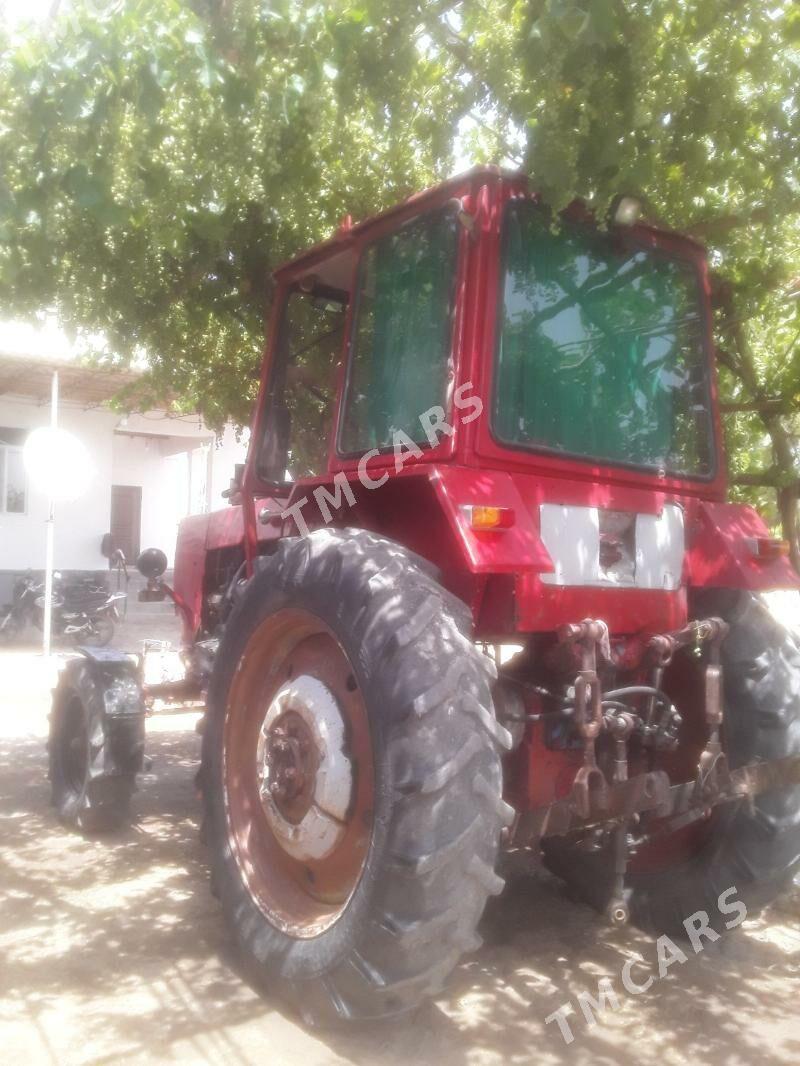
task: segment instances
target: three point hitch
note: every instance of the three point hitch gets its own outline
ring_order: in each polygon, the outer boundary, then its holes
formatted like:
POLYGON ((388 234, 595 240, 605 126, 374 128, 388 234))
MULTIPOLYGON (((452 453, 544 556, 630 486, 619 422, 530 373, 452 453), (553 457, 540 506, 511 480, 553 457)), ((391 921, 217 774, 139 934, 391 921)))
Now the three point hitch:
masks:
POLYGON ((630 831, 644 813, 660 821, 646 840, 665 835, 708 815, 711 808, 721 803, 750 799, 768 789, 800 784, 800 756, 730 769, 722 747, 721 732, 724 714, 721 647, 730 627, 717 617, 692 622, 680 631, 650 637, 641 662, 649 671, 650 684, 633 685, 603 692, 598 667, 613 661, 607 624, 592 619, 561 627, 558 636, 561 647, 570 649, 579 666, 566 712, 573 718, 575 730, 583 741, 583 762, 566 797, 524 814, 517 825, 514 843, 536 845, 541 838, 595 829, 608 839, 613 859, 613 882, 605 913, 613 924, 625 924, 629 919, 625 881, 631 850, 630 831), (693 779, 676 785, 662 769, 629 775, 629 741, 636 735, 642 747, 669 752, 677 746, 681 718, 661 688, 665 670, 679 649, 694 649, 698 655, 706 648, 704 705, 707 739, 693 779), (598 764, 596 746, 602 733, 613 740, 611 780, 598 764))

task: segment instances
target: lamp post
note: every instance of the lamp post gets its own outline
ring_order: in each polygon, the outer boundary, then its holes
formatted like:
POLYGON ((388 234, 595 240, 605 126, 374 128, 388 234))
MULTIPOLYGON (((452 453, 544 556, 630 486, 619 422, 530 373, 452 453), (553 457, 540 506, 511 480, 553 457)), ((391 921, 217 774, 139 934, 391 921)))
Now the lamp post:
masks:
POLYGON ((38 428, 29 435, 24 448, 24 464, 32 485, 47 497, 44 606, 43 613, 43 651, 45 658, 50 655, 51 645, 56 502, 75 500, 87 490, 91 476, 92 464, 87 451, 79 439, 58 426, 59 388, 58 372, 54 372, 51 385, 51 406, 49 426, 38 428))
MULTIPOLYGON (((53 574, 54 546, 55 501, 51 486, 48 495, 48 516, 46 524, 45 585, 43 620, 43 653, 46 659, 50 656, 51 647, 53 574)), ((58 372, 54 371, 52 379, 51 394, 51 410, 50 429, 54 439, 57 435, 58 425, 58 395, 59 391, 58 372)))

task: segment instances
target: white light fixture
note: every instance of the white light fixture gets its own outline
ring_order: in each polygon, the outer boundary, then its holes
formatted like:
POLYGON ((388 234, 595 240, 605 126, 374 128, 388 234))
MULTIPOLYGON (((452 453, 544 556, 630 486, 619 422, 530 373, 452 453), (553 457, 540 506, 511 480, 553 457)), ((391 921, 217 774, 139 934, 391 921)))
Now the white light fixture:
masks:
POLYGON ((623 226, 632 226, 639 220, 642 214, 642 202, 634 196, 622 195, 617 198, 613 207, 613 220, 615 224, 623 226))
POLYGON ((55 501, 60 502, 75 500, 84 494, 89 487, 93 470, 91 458, 83 443, 74 435, 59 427, 40 427, 30 433, 24 446, 23 459, 26 470, 35 488, 55 501))

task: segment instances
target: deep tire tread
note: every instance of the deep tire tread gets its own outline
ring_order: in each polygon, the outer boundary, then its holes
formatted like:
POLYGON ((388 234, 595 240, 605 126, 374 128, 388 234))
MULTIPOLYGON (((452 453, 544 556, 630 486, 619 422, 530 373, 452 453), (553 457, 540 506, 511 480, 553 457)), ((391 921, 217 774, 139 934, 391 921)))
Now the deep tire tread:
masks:
MULTIPOLYGON (((318 603, 318 613, 336 612, 332 626, 350 651, 371 716, 379 713, 381 775, 387 803, 382 855, 364 875, 363 915, 345 947, 326 957, 320 940, 318 972, 296 963, 296 943, 274 929, 235 883, 225 852, 217 789, 207 790, 212 856, 226 917, 246 956, 261 962, 254 977, 290 997, 308 1021, 331 1022, 379 1017, 408 1010, 438 991, 463 952, 477 947, 476 927, 489 895, 498 893, 504 884, 494 871, 501 831, 514 813, 502 799, 500 756, 508 739, 492 713, 491 684, 495 664, 470 640, 471 613, 437 582, 433 566, 396 544, 365 531, 327 529, 283 542, 248 588, 229 619, 209 693, 209 727, 204 734, 214 781, 214 735, 222 722, 227 686, 254 624, 271 609, 270 604, 318 603), (370 687, 378 689, 371 705, 370 687)), ((348 911, 330 931, 332 935, 348 918, 348 911)), ((360 884, 351 907, 360 906, 360 884)))
POLYGON ((69 661, 62 671, 53 694, 48 743, 49 774, 52 802, 61 823, 86 833, 97 834, 115 830, 130 821, 130 799, 135 790, 136 774, 141 755, 133 750, 143 748, 144 722, 132 723, 131 748, 123 753, 137 765, 134 769, 118 765, 117 754, 109 739, 108 725, 103 698, 104 679, 100 668, 83 658, 69 661), (64 720, 68 707, 77 703, 85 720, 89 747, 89 756, 85 779, 79 788, 65 779, 63 768, 64 720), (136 735, 139 723, 141 727, 141 736, 136 735))

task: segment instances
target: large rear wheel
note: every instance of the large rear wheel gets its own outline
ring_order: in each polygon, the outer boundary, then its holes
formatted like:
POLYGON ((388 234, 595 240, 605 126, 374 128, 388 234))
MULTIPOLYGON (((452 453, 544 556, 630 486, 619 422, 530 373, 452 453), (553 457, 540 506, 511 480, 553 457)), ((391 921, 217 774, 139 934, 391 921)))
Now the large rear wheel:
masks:
POLYGON ((469 613, 435 581, 426 564, 394 544, 367 533, 320 531, 282 543, 252 582, 228 622, 210 686, 204 757, 209 838, 214 880, 228 922, 256 981, 289 998, 310 1021, 377 1017, 408 1010, 438 989, 463 952, 476 944, 475 929, 488 896, 503 887, 494 869, 501 828, 512 812, 502 801, 499 752, 509 739, 493 716, 490 686, 493 666, 468 638, 469 613))

